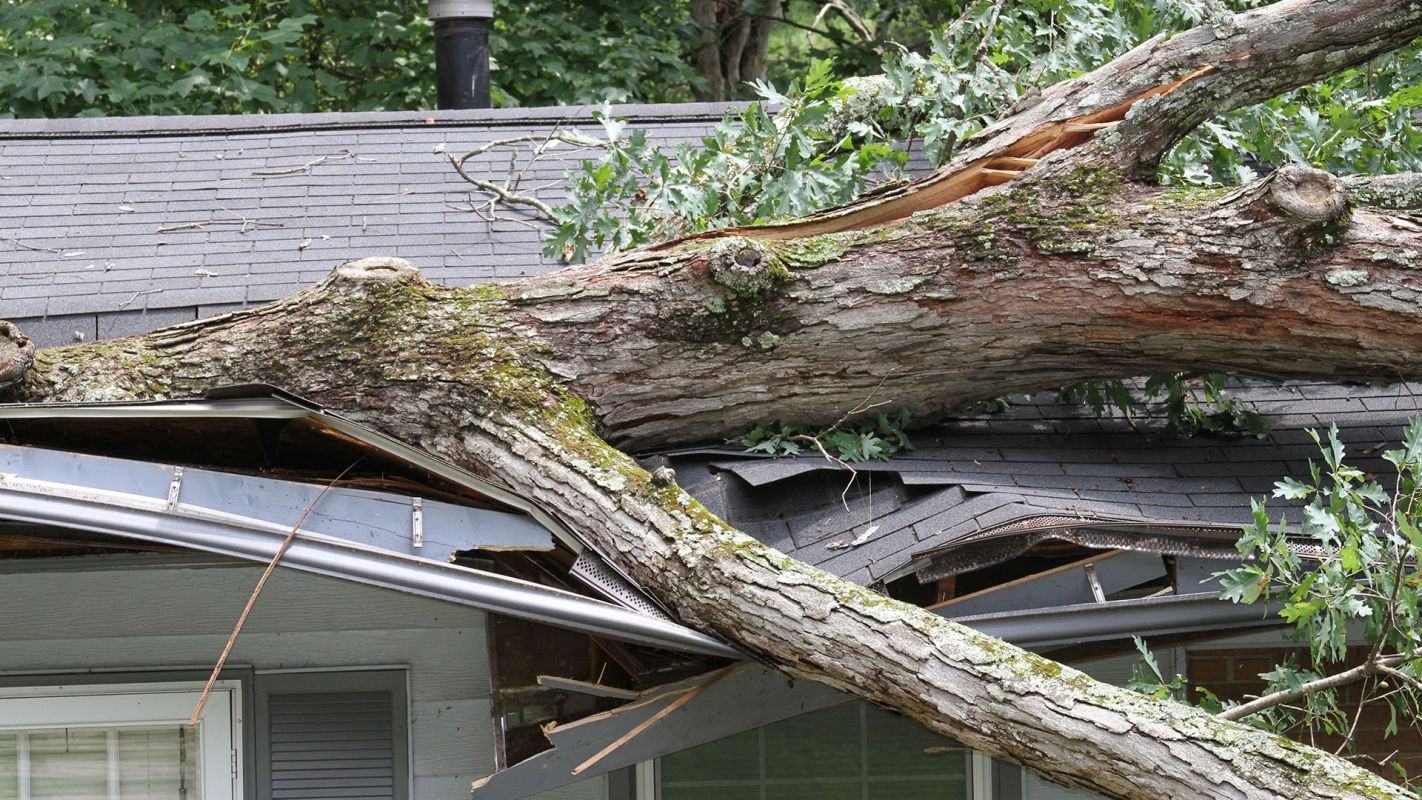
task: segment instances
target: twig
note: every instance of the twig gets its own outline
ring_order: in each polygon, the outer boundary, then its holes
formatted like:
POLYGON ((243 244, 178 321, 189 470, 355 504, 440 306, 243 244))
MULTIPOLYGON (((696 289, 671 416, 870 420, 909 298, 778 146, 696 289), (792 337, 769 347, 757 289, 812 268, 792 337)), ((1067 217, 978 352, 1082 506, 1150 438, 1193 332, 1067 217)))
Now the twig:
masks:
POLYGON ((167 233, 190 229, 200 230, 208 226, 223 225, 240 225, 243 233, 258 228, 282 228, 285 224, 245 219, 215 219, 199 222, 180 224, 157 228, 156 233, 167 233))
MULTIPOLYGON (((530 134, 493 140, 460 155, 446 154, 452 165, 461 178, 492 196, 489 206, 490 217, 498 219, 497 210, 493 201, 498 200, 511 205, 522 205, 533 209, 551 221, 554 215, 552 207, 535 197, 514 191, 514 187, 521 183, 530 166, 539 159, 556 143, 561 142, 584 148, 604 148, 606 144, 596 139, 576 132, 565 133, 555 128, 544 134, 530 134), (526 142, 537 142, 521 169, 515 174, 515 159, 511 154, 508 174, 503 185, 470 175, 466 169, 467 160, 497 148, 526 142)), ((471 212, 475 205, 471 202, 471 212)))
POLYGON ((116 304, 117 307, 124 307, 129 305, 142 296, 160 293, 163 289, 151 289, 149 290, 142 290, 134 292, 127 300, 116 304))
POLYGON ((514 193, 507 189, 493 182, 473 177, 466 172, 460 159, 450 155, 449 159, 457 173, 465 180, 473 185, 490 193, 507 203, 530 206, 550 218, 554 217, 552 207, 534 197, 514 193))
POLYGON ((298 166, 268 170, 256 170, 251 173, 255 176, 282 176, 308 172, 316 166, 329 161, 341 160, 355 157, 355 151, 346 148, 340 154, 322 156, 298 166))
POLYGON ((1216 715, 1223 719, 1236 721, 1257 712, 1297 699, 1313 692, 1344 686, 1364 679, 1378 671, 1389 668, 1405 660, 1404 655, 1391 656, 1368 662, 1335 674, 1304 683, 1294 688, 1281 690, 1226 710, 1216 715))
POLYGON ((978 62, 991 46, 995 38, 995 31, 999 17, 1006 4, 1006 0, 995 0, 989 19, 985 27, 981 41, 975 49, 967 65, 971 68, 978 62))
POLYGON ((602 142, 592 137, 576 133, 568 134, 555 130, 547 134, 530 134, 493 140, 471 150, 458 157, 451 155, 451 159, 456 159, 461 164, 469 159, 487 152, 496 148, 526 142, 539 142, 546 146, 550 141, 559 141, 581 147, 600 148, 607 146, 602 142))
POLYGON ((887 374, 870 394, 856 406, 845 413, 831 425, 814 435, 802 434, 787 438, 812 443, 825 458, 849 471, 852 475, 841 493, 841 503, 848 514, 850 510, 847 501, 847 495, 858 476, 858 470, 842 459, 831 455, 823 445, 821 438, 837 430, 850 419, 869 410, 889 404, 890 401, 870 402, 882 387, 888 376, 887 374))
POLYGON ((220 674, 241 630, 262 590, 284 554, 289 548, 301 527, 315 507, 330 489, 364 459, 363 454, 353 462, 331 481, 325 485, 304 511, 283 540, 259 579, 236 623, 200 695, 193 713, 188 722, 190 728, 195 727, 212 689, 220 674))
POLYGON ((824 10, 833 9, 860 38, 864 42, 873 42, 876 38, 863 18, 842 0, 820 0, 823 7, 820 16, 824 15, 824 10))
POLYGON ((59 249, 33 246, 24 243, 12 237, 0 237, 0 239, 9 242, 22 249, 38 252, 47 252, 57 254, 63 252, 59 249))

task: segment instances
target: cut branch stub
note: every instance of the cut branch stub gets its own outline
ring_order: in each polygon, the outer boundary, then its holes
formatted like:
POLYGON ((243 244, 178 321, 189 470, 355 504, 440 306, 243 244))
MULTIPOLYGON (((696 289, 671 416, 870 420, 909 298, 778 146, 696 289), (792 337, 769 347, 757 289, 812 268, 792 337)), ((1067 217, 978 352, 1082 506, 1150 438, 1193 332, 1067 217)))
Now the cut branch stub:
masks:
POLYGON ((343 263, 332 272, 331 280, 355 283, 393 283, 406 282, 420 278, 420 272, 412 263, 397 257, 380 256, 364 258, 343 263))
POLYGON ((20 382, 34 362, 35 347, 33 342, 21 333, 17 326, 5 320, 0 320, 0 390, 20 382))
POLYGON ((1309 223, 1322 223, 1335 221, 1346 213, 1348 204, 1348 191, 1343 181, 1329 173, 1308 167, 1296 165, 1286 165, 1275 172, 1269 182, 1269 201, 1279 211, 1292 218, 1309 223))
POLYGON ((716 283, 740 294, 752 295, 769 288, 775 283, 772 268, 772 259, 760 248, 764 246, 747 239, 737 237, 715 242, 709 251, 710 276, 716 283))

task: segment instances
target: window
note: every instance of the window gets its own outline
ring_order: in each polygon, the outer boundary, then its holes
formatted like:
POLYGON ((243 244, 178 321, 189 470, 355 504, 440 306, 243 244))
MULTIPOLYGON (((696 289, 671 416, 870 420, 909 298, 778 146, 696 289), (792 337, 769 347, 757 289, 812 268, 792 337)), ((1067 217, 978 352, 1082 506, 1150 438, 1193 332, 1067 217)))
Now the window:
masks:
POLYGON ((232 800, 238 796, 240 724, 238 686, 221 682, 212 693, 194 730, 186 724, 200 696, 201 684, 173 684, 56 686, 0 690, 0 800, 232 800))
POLYGON ((917 724, 873 706, 861 703, 836 707, 779 722, 662 758, 659 764, 659 796, 661 800, 970 800, 969 751, 959 744, 926 731, 917 724))

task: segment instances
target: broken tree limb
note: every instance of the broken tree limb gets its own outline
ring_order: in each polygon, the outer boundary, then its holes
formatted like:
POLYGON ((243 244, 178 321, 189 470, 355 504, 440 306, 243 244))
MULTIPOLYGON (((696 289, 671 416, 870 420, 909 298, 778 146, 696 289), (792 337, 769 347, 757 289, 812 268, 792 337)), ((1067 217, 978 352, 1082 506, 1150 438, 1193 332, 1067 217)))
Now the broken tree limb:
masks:
POLYGON ((1346 179, 1346 183, 1350 192, 1358 203, 1382 209, 1422 211, 1422 173, 1408 172, 1390 175, 1376 176, 1357 176, 1346 179))

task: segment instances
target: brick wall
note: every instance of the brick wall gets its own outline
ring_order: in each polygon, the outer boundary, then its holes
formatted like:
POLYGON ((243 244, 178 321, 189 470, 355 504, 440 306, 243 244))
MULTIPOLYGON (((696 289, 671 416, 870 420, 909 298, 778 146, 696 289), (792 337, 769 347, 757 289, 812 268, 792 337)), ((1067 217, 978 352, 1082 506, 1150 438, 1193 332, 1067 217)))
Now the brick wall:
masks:
MULTIPOLYGON (((1195 687, 1206 688, 1223 699, 1239 700, 1260 695, 1265 683, 1257 677, 1270 670, 1292 653, 1300 664, 1309 663, 1307 650, 1283 647, 1257 647, 1221 649, 1191 649, 1187 656, 1187 675, 1192 696, 1196 696, 1195 687)), ((1359 762, 1376 770, 1389 779, 1397 779, 1395 770, 1377 764, 1396 752, 1395 760, 1401 762, 1411 776, 1422 777, 1422 735, 1405 719, 1399 717, 1397 734, 1385 739, 1383 735, 1391 717, 1387 706, 1374 704, 1363 711, 1355 737, 1357 753, 1367 757, 1359 762)), ((1337 737, 1319 736, 1311 740, 1307 731, 1300 731, 1295 737, 1330 751, 1336 750, 1341 740, 1337 737)), ((1357 686, 1340 690, 1340 698, 1351 719, 1359 696, 1357 686)), ((1350 664, 1360 663, 1364 648, 1351 648, 1350 664)))

